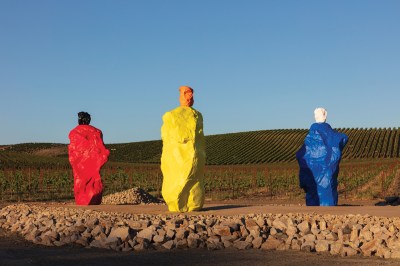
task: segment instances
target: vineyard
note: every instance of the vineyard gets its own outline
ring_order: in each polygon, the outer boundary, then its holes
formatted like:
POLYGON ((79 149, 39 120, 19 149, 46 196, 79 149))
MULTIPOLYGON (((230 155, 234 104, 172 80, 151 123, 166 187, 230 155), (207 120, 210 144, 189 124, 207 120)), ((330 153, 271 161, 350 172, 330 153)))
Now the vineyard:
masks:
MULTIPOLYGON (((215 135, 206 136, 206 141, 207 165, 231 165, 254 164, 261 164, 277 162, 291 162, 295 161, 295 153, 301 146, 308 131, 304 129, 284 129, 280 130, 268 130, 236 133, 215 135)), ((363 159, 392 158, 399 158, 400 140, 400 129, 397 128, 389 129, 336 129, 340 132, 343 132, 349 136, 349 141, 344 151, 343 156, 344 160, 363 159)), ((161 154, 162 145, 161 141, 151 141, 149 142, 143 142, 124 144, 116 144, 108 145, 111 149, 111 160, 118 161, 144 163, 159 163, 161 154)))
MULTIPOLYGON (((270 130, 225 134, 207 136, 206 196, 210 199, 223 199, 255 196, 267 199, 299 199, 304 197, 304 193, 298 186, 298 168, 295 158, 295 154, 302 144, 307 131, 303 129, 285 129, 283 130, 270 130)), ((35 200, 73 200, 73 176, 67 157, 67 144, 29 143, 14 145, 0 146, 0 201, 35 200)), ((400 129, 337 129, 349 136, 349 141, 344 151, 339 176, 339 193, 341 198, 377 199, 390 195, 399 195, 400 190, 399 149, 400 129)), ((122 144, 110 144, 106 145, 111 152, 110 159, 101 172, 105 190, 104 195, 134 187, 140 187, 153 194, 159 196, 161 192, 162 176, 159 165, 162 145, 160 140, 122 144)))
MULTIPOLYGON (((261 164, 279 162, 291 162, 295 161, 295 153, 301 146, 308 131, 305 129, 282 129, 280 130, 268 130, 223 134, 206 136, 206 141, 207 165, 228 165, 261 164)), ((348 128, 340 129, 339 127, 338 131, 348 135, 349 141, 343 152, 343 160, 363 159, 400 158, 400 128, 388 128, 380 129, 372 128, 368 129, 348 128)), ((150 163, 159 164, 162 150, 162 142, 158 140, 151 141, 137 142, 118 144, 106 144, 107 148, 111 151, 109 161, 132 163, 150 163)), ((61 144, 31 143, 29 144, 23 144, 4 146, 0 146, 0 160, 2 160, 1 155, 1 150, 38 155, 50 155, 53 157, 62 157, 67 158, 67 144, 61 144)))
MULTIPOLYGON (((277 164, 242 166, 207 166, 205 171, 206 189, 206 197, 214 200, 254 196, 269 199, 299 199, 304 197, 304 192, 299 188, 298 173, 298 166, 292 162, 291 163, 277 164)), ((41 200, 60 200, 73 199, 73 178, 71 168, 63 166, 48 168, 11 168, 0 170, 0 201, 41 200)), ((339 178, 339 193, 341 198, 358 199, 372 199, 381 198, 390 195, 398 195, 400 190, 400 179, 399 160, 391 160, 373 161, 346 162, 342 163, 339 178)), ((159 165, 141 164, 109 163, 102 169, 101 174, 105 190, 105 195, 135 187, 140 187, 154 195, 160 196, 162 181, 162 176, 159 165)))

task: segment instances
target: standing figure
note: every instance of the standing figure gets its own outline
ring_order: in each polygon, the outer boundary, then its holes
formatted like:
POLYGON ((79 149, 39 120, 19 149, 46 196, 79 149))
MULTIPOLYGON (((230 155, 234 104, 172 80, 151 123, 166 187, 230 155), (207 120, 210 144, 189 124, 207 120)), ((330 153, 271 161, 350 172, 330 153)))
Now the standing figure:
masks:
POLYGON ((314 112, 316 123, 312 124, 303 145, 296 154, 300 169, 299 175, 300 181, 300 186, 306 193, 306 206, 336 206, 338 202, 337 182, 337 178, 339 171, 339 165, 342 155, 342 151, 348 140, 347 135, 336 131, 326 122, 327 111, 322 108, 317 108, 314 112))
POLYGON ((193 96, 193 89, 187 86, 183 86, 179 88, 180 94, 180 107, 165 113, 163 116, 163 124, 161 128, 161 134, 163 145, 161 160, 161 169, 163 174, 162 195, 168 206, 169 211, 180 212, 194 211, 199 210, 203 207, 204 201, 204 179, 205 157, 205 141, 203 129, 203 118, 200 112, 191 107, 194 103, 193 96))
POLYGON ((70 143, 68 147, 69 156, 69 160, 73 170, 74 178, 74 194, 76 205, 96 205, 101 204, 103 187, 99 171, 103 165, 107 162, 109 154, 109 150, 104 147, 102 131, 90 125, 89 126, 91 118, 89 113, 83 112, 78 112, 78 126, 73 129, 69 134, 70 143))

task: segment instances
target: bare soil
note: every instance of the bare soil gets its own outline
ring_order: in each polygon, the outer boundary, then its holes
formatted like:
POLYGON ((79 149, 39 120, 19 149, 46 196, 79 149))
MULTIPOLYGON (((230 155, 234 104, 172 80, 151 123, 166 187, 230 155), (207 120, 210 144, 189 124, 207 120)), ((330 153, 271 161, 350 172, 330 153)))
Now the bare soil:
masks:
MULTIPOLYGON (((207 201, 202 211, 189 213, 192 215, 223 215, 227 216, 265 213, 309 213, 343 215, 352 214, 368 215, 386 217, 395 217, 400 216, 400 206, 375 206, 375 203, 383 200, 372 201, 370 200, 341 200, 339 206, 328 207, 312 206, 305 206, 302 200, 277 199, 271 200, 256 198, 251 199, 243 199, 220 201, 207 201)), ((129 213, 134 214, 171 214, 166 205, 102 205, 78 206, 71 202, 61 204, 65 207, 74 208, 82 208, 100 211, 129 213)))
POLYGON ((62 146, 60 147, 54 147, 46 149, 42 149, 34 152, 33 154, 40 156, 56 157, 57 156, 66 156, 68 155, 68 151, 67 146, 62 146))

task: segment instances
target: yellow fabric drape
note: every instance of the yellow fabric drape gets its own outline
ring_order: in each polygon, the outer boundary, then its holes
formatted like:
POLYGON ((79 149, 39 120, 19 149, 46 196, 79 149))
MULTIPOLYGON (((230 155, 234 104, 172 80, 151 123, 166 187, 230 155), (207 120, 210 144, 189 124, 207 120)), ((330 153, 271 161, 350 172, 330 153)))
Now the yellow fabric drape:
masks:
POLYGON ((181 106, 164 114, 163 119, 163 124, 161 130, 161 135, 163 142, 163 147, 161 159, 161 169, 163 174, 162 195, 168 206, 169 211, 178 212, 183 212, 199 210, 203 207, 204 201, 204 178, 205 156, 205 141, 203 129, 203 119, 201 113, 191 107, 181 106))

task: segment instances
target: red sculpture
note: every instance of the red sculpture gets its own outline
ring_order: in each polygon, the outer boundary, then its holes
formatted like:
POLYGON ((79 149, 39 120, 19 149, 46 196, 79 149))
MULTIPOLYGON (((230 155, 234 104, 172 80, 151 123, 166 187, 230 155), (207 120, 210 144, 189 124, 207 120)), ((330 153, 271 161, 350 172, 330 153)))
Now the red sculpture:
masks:
POLYGON ((101 204, 103 187, 100 175, 99 173, 101 168, 108 160, 109 150, 105 148, 101 130, 89 125, 91 119, 89 114, 85 112, 80 112, 78 115, 78 121, 79 125, 72 130, 69 134, 70 143, 68 147, 69 155, 69 160, 73 170, 74 178, 74 194, 76 205, 96 205, 101 204))

